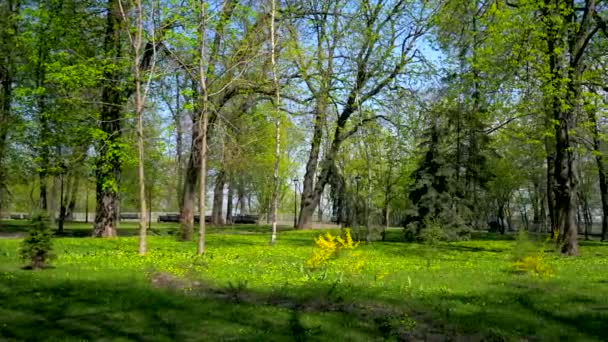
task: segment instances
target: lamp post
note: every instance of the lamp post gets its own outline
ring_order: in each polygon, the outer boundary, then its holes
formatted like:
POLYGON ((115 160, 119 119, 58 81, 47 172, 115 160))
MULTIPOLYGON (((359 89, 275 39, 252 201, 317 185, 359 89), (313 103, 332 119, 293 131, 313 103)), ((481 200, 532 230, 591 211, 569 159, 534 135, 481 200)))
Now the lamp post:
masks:
POLYGON ((298 222, 297 213, 297 197, 298 179, 296 178, 293 179, 294 185, 294 228, 297 228, 297 220, 298 222))

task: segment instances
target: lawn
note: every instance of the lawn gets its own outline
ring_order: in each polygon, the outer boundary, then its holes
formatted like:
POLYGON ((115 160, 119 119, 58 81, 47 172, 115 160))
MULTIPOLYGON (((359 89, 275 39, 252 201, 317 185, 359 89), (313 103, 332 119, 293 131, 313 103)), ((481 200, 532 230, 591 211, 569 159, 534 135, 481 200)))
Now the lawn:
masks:
MULTIPOLYGON (((437 341, 450 340, 473 341, 565 340, 599 341, 608 339, 608 243, 582 242, 580 258, 565 258, 554 255, 549 244, 544 258, 553 271, 546 277, 513 271, 512 263, 515 240, 481 233, 472 240, 428 245, 399 242, 399 230, 390 231, 389 242, 374 242, 343 253, 320 269, 311 271, 304 266, 314 247, 313 239, 320 231, 281 231, 276 245, 270 247, 267 227, 250 226, 212 227, 208 236, 208 253, 202 258, 194 258, 195 242, 178 242, 170 233, 176 226, 156 224, 149 240, 149 254, 143 257, 137 255, 137 237, 129 236, 112 239, 95 239, 87 237, 89 225, 68 226, 68 236, 54 239, 55 258, 52 263, 54 268, 38 271, 21 270, 22 263, 17 256, 20 238, 0 238, 0 339, 4 341, 83 341, 208 341, 241 340, 269 341, 314 340, 354 341, 390 340, 437 341)), ((4 222, 0 232, 18 233, 25 225, 4 222)), ((135 224, 125 224, 122 231, 129 235, 135 231, 135 224)))

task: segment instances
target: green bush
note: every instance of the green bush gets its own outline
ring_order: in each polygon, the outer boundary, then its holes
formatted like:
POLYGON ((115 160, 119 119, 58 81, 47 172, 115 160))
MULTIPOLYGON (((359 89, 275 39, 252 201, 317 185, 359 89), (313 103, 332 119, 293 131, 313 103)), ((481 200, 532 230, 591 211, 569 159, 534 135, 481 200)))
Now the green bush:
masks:
POLYGON ((532 274, 544 277, 550 276, 553 274, 553 270, 547 261, 544 250, 546 245, 538 245, 530 240, 526 231, 521 228, 518 233, 517 240, 512 252, 513 258, 512 256, 513 261, 511 265, 514 271, 519 272, 532 274))
POLYGON ((440 220, 434 219, 428 219, 428 217, 425 221, 425 228, 420 231, 419 236, 419 240, 429 245, 435 245, 442 241, 447 240, 446 232, 439 221, 440 220))
POLYGON ((30 263, 26 268, 31 269, 37 269, 46 268, 48 260, 52 259, 52 249, 51 230, 48 218, 42 215, 38 215, 32 218, 32 224, 28 235, 21 244, 19 252, 21 259, 30 263))

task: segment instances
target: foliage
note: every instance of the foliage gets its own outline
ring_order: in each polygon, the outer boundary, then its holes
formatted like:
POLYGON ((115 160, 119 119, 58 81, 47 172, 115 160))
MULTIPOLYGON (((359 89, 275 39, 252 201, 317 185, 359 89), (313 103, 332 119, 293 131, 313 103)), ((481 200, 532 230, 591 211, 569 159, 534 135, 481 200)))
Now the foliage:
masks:
POLYGON ((526 231, 521 229, 518 234, 514 248, 512 252, 513 256, 512 268, 517 272, 531 273, 531 274, 543 277, 547 277, 553 275, 553 270, 547 260, 545 253, 545 244, 538 245, 530 240, 526 231))
POLYGON ((438 221, 430 218, 427 218, 425 222, 425 229, 421 233, 419 237, 421 241, 425 243, 433 246, 438 244, 438 243, 447 239, 447 236, 445 231, 438 221))
POLYGON ((343 229, 340 235, 334 235, 329 231, 314 238, 315 246, 312 255, 306 260, 305 265, 311 269, 315 269, 325 264, 333 258, 335 258, 344 250, 353 250, 359 246, 359 242, 354 242, 352 238, 350 229, 343 229))
POLYGON ((52 249, 51 230, 48 218, 45 215, 39 214, 32 219, 28 236, 22 241, 19 253, 22 260, 29 263, 28 268, 35 269, 45 268, 49 259, 53 258, 52 249))

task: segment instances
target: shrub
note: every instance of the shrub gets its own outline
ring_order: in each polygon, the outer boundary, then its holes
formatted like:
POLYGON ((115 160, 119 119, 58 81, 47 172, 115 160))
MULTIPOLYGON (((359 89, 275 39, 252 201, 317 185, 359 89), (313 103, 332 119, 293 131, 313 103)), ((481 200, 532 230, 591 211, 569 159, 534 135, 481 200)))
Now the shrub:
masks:
POLYGON ((546 261, 544 257, 544 250, 537 253, 538 254, 527 256, 516 261, 512 264, 514 269, 519 272, 528 272, 540 276, 544 277, 549 276, 553 273, 551 267, 546 261))
POLYGON ((517 272, 525 272, 544 277, 549 276, 553 273, 552 269, 546 260, 544 251, 545 245, 543 244, 539 246, 531 241, 529 239, 526 231, 520 228, 517 238, 515 246, 513 250, 513 259, 512 268, 517 272))
POLYGON ((425 222, 425 228, 421 230, 419 236, 420 241, 430 245, 435 245, 442 241, 446 240, 447 236, 445 231, 438 220, 426 219, 425 222))
POLYGON ((413 222, 407 225, 404 230, 404 240, 408 242, 422 242, 430 244, 436 244, 441 241, 454 241, 469 240, 471 229, 463 223, 458 220, 452 220, 446 216, 438 216, 436 217, 426 217, 423 222, 413 222))
POLYGON ((28 235, 22 242, 19 252, 21 259, 30 263, 26 268, 31 269, 39 269, 47 267, 47 261, 52 258, 52 248, 51 231, 48 218, 43 215, 36 215, 31 222, 31 227, 28 235))
POLYGON ((342 231, 341 235, 333 235, 329 232, 326 233, 314 238, 315 245, 312 256, 306 260, 306 266, 312 269, 319 267, 338 255, 341 250, 348 249, 355 249, 359 244, 359 242, 354 242, 352 238, 350 229, 346 229, 342 231))

